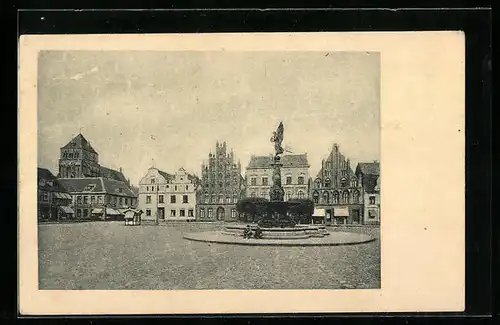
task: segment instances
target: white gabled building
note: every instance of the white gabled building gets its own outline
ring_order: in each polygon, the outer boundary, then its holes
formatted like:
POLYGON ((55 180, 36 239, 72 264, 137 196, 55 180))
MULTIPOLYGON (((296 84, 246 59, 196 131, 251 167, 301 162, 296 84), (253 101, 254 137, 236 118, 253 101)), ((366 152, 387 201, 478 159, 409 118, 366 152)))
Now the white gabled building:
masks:
POLYGON ((166 173, 156 168, 151 167, 139 183, 138 208, 143 211, 142 220, 146 220, 162 222, 167 221, 194 221, 195 219, 197 186, 199 185, 199 181, 197 177, 186 172, 184 168, 180 168, 175 174, 166 173))

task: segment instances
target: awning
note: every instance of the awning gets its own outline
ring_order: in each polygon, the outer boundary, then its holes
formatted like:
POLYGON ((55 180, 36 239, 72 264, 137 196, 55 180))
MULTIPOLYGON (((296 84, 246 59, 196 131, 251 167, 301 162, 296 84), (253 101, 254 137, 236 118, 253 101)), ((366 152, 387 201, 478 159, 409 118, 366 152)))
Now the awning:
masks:
POLYGON ((314 208, 313 218, 314 217, 322 217, 324 218, 326 214, 325 211, 325 209, 321 208, 314 208))
POLYGON ((114 209, 110 208, 106 208, 106 214, 109 215, 120 215, 120 212, 114 209))
POLYGON ((74 210, 70 207, 64 206, 62 206, 60 207, 63 212, 69 214, 74 214, 74 210))
POLYGON ((65 193, 57 192, 55 192, 53 193, 56 198, 63 199, 71 199, 71 196, 69 194, 65 193))
POLYGON ((91 213, 94 214, 99 214, 103 213, 103 209, 100 208, 96 208, 92 210, 91 213))
POLYGON ((349 215, 349 209, 345 207, 341 207, 343 208, 334 208, 334 216, 337 217, 348 217, 349 215))

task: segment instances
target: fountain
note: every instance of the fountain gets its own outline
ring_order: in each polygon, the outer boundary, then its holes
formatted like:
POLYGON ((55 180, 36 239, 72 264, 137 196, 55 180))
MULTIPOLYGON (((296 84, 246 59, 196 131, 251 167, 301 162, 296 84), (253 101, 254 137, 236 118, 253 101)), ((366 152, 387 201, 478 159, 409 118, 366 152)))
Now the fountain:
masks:
POLYGON ((375 239, 364 234, 341 232, 335 232, 331 234, 327 231, 324 225, 316 225, 310 224, 304 225, 296 224, 289 211, 299 203, 295 201, 284 201, 284 190, 281 183, 281 155, 285 152, 281 144, 283 140, 284 127, 281 121, 271 140, 274 144, 275 153, 270 164, 273 170, 272 183, 269 201, 260 199, 265 206, 263 215, 256 224, 227 224, 222 231, 216 231, 186 234, 183 238, 195 241, 210 242, 225 244, 254 245, 291 246, 332 246, 365 243, 375 239), (254 231, 259 230, 261 234, 260 238, 245 239, 243 235, 248 228, 254 231))

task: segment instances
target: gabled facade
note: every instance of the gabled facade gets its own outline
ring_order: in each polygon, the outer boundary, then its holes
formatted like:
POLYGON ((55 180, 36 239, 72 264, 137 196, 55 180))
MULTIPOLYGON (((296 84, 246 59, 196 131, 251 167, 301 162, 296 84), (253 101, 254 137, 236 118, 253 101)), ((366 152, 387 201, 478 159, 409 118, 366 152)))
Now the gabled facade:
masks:
POLYGON ((364 224, 380 224, 380 168, 378 162, 374 162, 370 163, 359 163, 355 173, 360 183, 364 190, 364 194, 363 198, 364 202, 364 224))
MULTIPOLYGON (((284 201, 297 198, 309 198, 308 186, 309 176, 309 165, 306 153, 297 155, 283 155, 280 162, 283 164, 281 168, 281 174, 282 186, 285 192, 284 201)), ((271 164, 273 161, 273 156, 252 156, 246 170, 245 181, 246 179, 246 197, 258 197, 270 199, 270 191, 272 184, 272 180, 273 170, 271 164)))
POLYGON ((196 204, 197 200, 196 196, 198 187, 200 182, 197 176, 187 173, 185 169, 181 168, 174 174, 167 173, 156 168, 151 167, 143 178, 139 181, 139 201, 138 208, 144 212, 141 219, 158 222, 171 221, 195 221, 196 204))
POLYGON ((63 218, 70 218, 74 211, 72 210, 70 206, 72 198, 66 189, 48 169, 42 168, 38 168, 37 182, 38 186, 37 185, 38 198, 37 202, 38 220, 59 220, 63 218))
POLYGON ((245 188, 244 179, 241 174, 241 165, 239 161, 236 164, 233 151, 227 152, 227 146, 226 142, 221 143, 217 142, 215 154, 209 153, 208 162, 203 163, 201 167, 202 172, 201 181, 201 185, 199 188, 197 214, 197 220, 202 221, 226 221, 228 222, 237 221, 238 215, 236 208, 236 204, 240 198, 244 197, 245 193, 245 188))
POLYGON ((322 166, 316 178, 312 179, 310 194, 317 208, 325 210, 326 222, 333 224, 361 224, 363 220, 363 190, 350 166, 350 160, 343 155, 340 150, 338 145, 334 144, 332 150, 326 158, 322 160, 322 166))

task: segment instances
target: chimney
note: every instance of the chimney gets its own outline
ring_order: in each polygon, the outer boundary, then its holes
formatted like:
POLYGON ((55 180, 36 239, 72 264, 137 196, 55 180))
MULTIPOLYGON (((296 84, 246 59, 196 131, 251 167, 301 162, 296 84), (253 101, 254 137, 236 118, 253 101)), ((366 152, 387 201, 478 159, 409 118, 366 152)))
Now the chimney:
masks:
POLYGON ((119 168, 120 173, 122 173, 122 167, 119 168))

